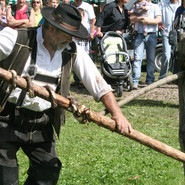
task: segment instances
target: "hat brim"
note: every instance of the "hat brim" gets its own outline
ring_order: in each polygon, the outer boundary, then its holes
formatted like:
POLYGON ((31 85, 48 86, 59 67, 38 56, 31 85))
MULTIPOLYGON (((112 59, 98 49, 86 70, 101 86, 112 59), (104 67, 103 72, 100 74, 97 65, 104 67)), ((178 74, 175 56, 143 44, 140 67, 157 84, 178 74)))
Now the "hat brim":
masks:
POLYGON ((57 23, 53 20, 51 15, 52 13, 55 8, 51 7, 43 7, 41 11, 42 15, 44 18, 45 19, 51 24, 55 27, 68 34, 75 37, 87 39, 89 36, 87 29, 81 24, 78 30, 76 31, 72 31, 68 29, 67 29, 61 25, 57 23))

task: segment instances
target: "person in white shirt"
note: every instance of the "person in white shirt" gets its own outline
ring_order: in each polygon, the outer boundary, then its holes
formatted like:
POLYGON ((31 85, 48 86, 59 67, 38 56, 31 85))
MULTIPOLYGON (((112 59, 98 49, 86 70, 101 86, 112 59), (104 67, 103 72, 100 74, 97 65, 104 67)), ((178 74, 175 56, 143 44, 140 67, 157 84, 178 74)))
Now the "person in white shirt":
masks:
MULTIPOLYGON (((89 92, 92 94, 96 101, 102 101, 111 114, 117 125, 118 132, 123 133, 127 133, 132 132, 132 127, 122 113, 116 101, 111 88, 105 81, 88 55, 83 49, 72 41, 72 37, 86 38, 90 35, 81 23, 81 16, 78 10, 73 6, 65 4, 59 4, 57 8, 49 7, 42 8, 42 14, 44 18, 44 23, 41 27, 29 29, 27 32, 24 30, 14 30, 8 27, 3 29, 0 33, 0 63, 2 67, 10 62, 9 58, 15 53, 16 55, 10 63, 20 62, 11 68, 17 71, 22 76, 27 75, 31 75, 33 82, 40 85, 48 85, 54 90, 66 96, 68 95, 69 88, 70 72, 72 68, 82 81, 89 92), (24 36, 30 41, 29 46, 21 44, 24 36), (21 57, 22 61, 15 59, 17 55, 21 57), (20 52, 17 52, 16 47, 20 48, 20 52), (25 59, 25 66, 21 67, 24 61, 25 59), (23 70, 20 72, 20 67, 23 70), (24 57, 28 54, 28 57, 24 57)), ((21 148, 28 157, 30 161, 28 173, 28 177, 25 183, 26 185, 41 184, 53 185, 57 184, 61 167, 61 163, 56 155, 55 148, 55 140, 53 126, 58 135, 60 131, 61 120, 54 122, 61 115, 52 114, 55 112, 50 103, 38 97, 30 98, 27 93, 18 88, 13 89, 8 85, 8 90, 3 91, 3 93, 8 93, 12 90, 10 95, 4 108, 0 114, 0 183, 1 185, 14 184, 18 185, 18 166, 16 156, 16 152, 21 148)), ((0 106, 4 98, 0 93, 0 106)), ((2 83, 0 84, 0 91, 2 92, 2 83)), ((56 110, 60 110, 58 107, 56 110)))
POLYGON ((163 53, 161 61, 161 67, 159 79, 162 79, 166 77, 168 73, 171 56, 171 46, 169 43, 169 33, 172 29, 172 24, 174 20, 175 16, 175 13, 177 9, 180 5, 180 1, 178 0, 169 0, 171 1, 167 2, 164 4, 161 3, 162 19, 162 23, 163 24, 159 25, 159 29, 161 30, 163 46, 163 53))
MULTIPOLYGON (((88 40, 93 40, 94 38, 95 25, 94 25, 96 21, 96 19, 93 7, 88 3, 84 2, 81 0, 73 0, 75 1, 71 4, 74 6, 78 9, 79 8, 80 8, 84 9, 85 13, 84 17, 82 21, 82 23, 87 30, 88 30, 89 36, 88 40)), ((88 53, 90 54, 90 45, 89 47, 88 45, 89 49, 88 53)))
POLYGON ((155 55, 157 40, 157 36, 156 34, 158 30, 158 24, 161 24, 162 20, 161 11, 158 5, 156 4, 151 3, 150 9, 148 11, 148 17, 142 17, 144 16, 138 17, 132 14, 130 17, 131 22, 135 23, 139 23, 138 26, 137 35, 134 41, 134 52, 133 73, 132 75, 133 79, 133 87, 134 89, 138 89, 139 80, 141 76, 141 70, 142 62, 143 58, 144 48, 146 48, 147 71, 146 82, 147 85, 149 85, 155 81, 155 75, 154 77, 155 67, 155 55), (147 29, 148 31, 147 35, 144 34, 144 30, 143 25, 147 25, 147 29))

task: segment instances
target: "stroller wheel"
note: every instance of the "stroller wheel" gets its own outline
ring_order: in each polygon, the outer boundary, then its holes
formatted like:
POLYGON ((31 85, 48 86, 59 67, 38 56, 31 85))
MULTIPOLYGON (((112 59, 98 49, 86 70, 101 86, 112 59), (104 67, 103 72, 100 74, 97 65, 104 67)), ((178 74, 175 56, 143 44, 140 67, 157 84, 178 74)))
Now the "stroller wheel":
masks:
POLYGON ((123 92, 123 86, 121 85, 122 86, 118 86, 116 90, 117 97, 121 97, 123 92))
POLYGON ((132 91, 133 89, 133 79, 131 73, 128 77, 127 86, 129 91, 132 91))

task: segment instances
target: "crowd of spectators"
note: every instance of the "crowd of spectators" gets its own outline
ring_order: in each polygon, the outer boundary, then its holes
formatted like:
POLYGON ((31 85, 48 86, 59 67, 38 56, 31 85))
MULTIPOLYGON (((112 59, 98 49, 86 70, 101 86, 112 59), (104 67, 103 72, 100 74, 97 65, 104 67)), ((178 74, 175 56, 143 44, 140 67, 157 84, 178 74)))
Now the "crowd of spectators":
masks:
MULTIPOLYGON (((94 5, 88 3, 81 0, 61 0, 62 4, 63 3, 70 4, 74 6, 78 9, 84 10, 84 16, 81 23, 86 27, 89 33, 89 39, 77 43, 85 44, 85 49, 90 56, 91 54, 91 46, 92 42, 95 37, 103 37, 104 33, 108 31, 114 31, 120 34, 125 33, 129 25, 134 25, 133 29, 134 29, 133 35, 135 36, 134 43, 134 57, 132 75, 133 77, 134 89, 138 89, 139 79, 141 75, 141 71, 144 49, 146 49, 146 55, 147 69, 146 84, 149 85, 155 81, 154 73, 155 69, 154 63, 157 40, 158 27, 162 36, 163 50, 163 54, 161 62, 161 69, 159 79, 161 79, 167 76, 169 69, 169 65, 171 58, 171 54, 173 51, 169 43, 169 33, 172 28, 173 22, 175 18, 175 14, 178 15, 178 12, 182 11, 183 7, 183 2, 181 7, 179 7, 181 2, 180 0, 161 1, 159 4, 153 3, 149 0, 138 0, 133 4, 131 9, 128 9, 125 5, 129 0, 115 0, 103 5, 101 12, 95 14, 94 5)), ((38 26, 43 23, 41 12, 42 7, 45 6, 57 7, 60 2, 60 0, 36 0, 30 1, 22 0, 18 0, 12 4, 7 4, 7 0, 0 0, 0 30, 7 26, 14 28, 21 28, 38 26)), ((177 67, 175 66, 175 72, 177 67)))
MULTIPOLYGON (((86 88, 96 101, 101 101, 111 114, 112 118, 115 122, 116 131, 121 134, 128 134, 133 132, 132 128, 130 124, 122 113, 112 92, 114 90, 105 81, 89 56, 89 51, 79 46, 84 41, 75 38, 86 39, 89 42, 93 40, 95 35, 102 37, 104 32, 110 31, 114 31, 122 35, 128 28, 129 24, 136 24, 137 30, 134 43, 133 80, 135 89, 139 88, 138 87, 144 50, 146 47, 147 63, 147 69, 146 84, 149 85, 155 81, 154 72, 154 65, 158 26, 165 32, 167 27, 170 31, 173 20, 174 12, 165 17, 166 12, 162 13, 163 8, 156 4, 152 4, 147 10, 147 16, 137 16, 132 13, 129 18, 128 10, 124 7, 128 0, 116 0, 106 5, 96 18, 93 10, 93 6, 81 0, 75 0, 69 6, 67 1, 60 4, 58 0, 48 0, 47 2, 39 0, 33 0, 29 6, 26 0, 17 0, 16 4, 7 6, 5 1, 1 0, 0 7, 0 17, 2 29, 0 32, 0 60, 9 65, 10 68, 18 72, 21 76, 35 74, 33 78, 34 83, 45 86, 48 89, 52 103, 36 96, 31 98, 27 92, 18 88, 11 88, 9 84, 6 88, 0 88, 3 92, 0 99, 1 100, 0 124, 0 133, 1 137, 0 150, 0 184, 4 185, 9 184, 19 184, 18 174, 19 168, 16 154, 20 147, 28 157, 29 161, 28 177, 25 184, 42 184, 55 185, 57 183, 62 165, 56 154, 55 147, 55 136, 54 129, 59 138, 60 128, 65 121, 65 111, 59 107, 55 107, 55 98, 52 91, 67 97, 69 93, 71 72, 73 69, 86 88), (26 29, 18 30, 17 28, 35 27, 41 24, 44 24, 36 29, 26 29), (74 38, 78 44, 71 42, 74 38), (47 6, 41 10, 42 5, 47 6), (9 96, 2 97, 4 93, 9 96), (6 25, 10 27, 2 28, 6 25), (20 69, 18 64, 22 64, 20 69), (15 50, 20 47, 19 51, 15 50)), ((74 104, 69 97, 71 108, 75 116, 79 118, 78 113, 83 109, 74 104)), ((177 20, 185 10, 185 0, 183 0, 182 5, 178 8, 175 16, 177 20)), ((169 36, 163 34, 164 55, 167 47, 165 43, 169 36)), ((175 0, 170 0, 170 7, 174 8, 175 0)), ((162 68, 166 67, 165 76, 169 68, 162 64, 162 68)), ((178 21, 174 23, 174 27, 178 29, 178 21)), ((28 80, 29 91, 32 87, 28 80)), ((87 111, 84 107, 81 115, 87 111)), ((12 83, 17 78, 12 78, 12 83)), ((139 2, 145 0, 137 0, 139 2)))

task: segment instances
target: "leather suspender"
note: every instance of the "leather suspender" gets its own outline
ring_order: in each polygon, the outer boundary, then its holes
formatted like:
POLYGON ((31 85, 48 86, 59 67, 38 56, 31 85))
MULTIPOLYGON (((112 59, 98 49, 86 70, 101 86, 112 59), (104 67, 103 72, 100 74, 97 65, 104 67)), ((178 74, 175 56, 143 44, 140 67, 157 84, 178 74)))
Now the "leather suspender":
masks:
MULTIPOLYGON (((12 52, 6 59, 0 62, 0 67, 1 67, 7 70, 15 70, 19 76, 20 75, 21 75, 28 57, 30 55, 30 51, 32 48, 34 35, 36 34, 36 28, 32 29, 19 29, 18 31, 18 35, 16 43, 12 52)), ((13 89, 12 85, 11 85, 4 81, 0 81, 0 112, 2 111, 6 103, 9 96, 13 89)))
MULTIPOLYGON (((31 61, 28 73, 30 76, 34 75, 35 71, 34 73, 34 68, 36 61, 37 46, 36 35, 33 42, 33 44, 31 56, 31 61)), ((27 92, 26 90, 22 90, 17 101, 16 106, 17 108, 21 106, 25 98, 27 92)))

